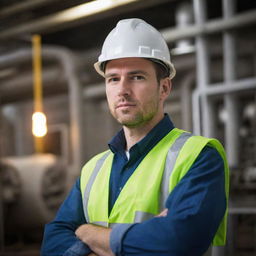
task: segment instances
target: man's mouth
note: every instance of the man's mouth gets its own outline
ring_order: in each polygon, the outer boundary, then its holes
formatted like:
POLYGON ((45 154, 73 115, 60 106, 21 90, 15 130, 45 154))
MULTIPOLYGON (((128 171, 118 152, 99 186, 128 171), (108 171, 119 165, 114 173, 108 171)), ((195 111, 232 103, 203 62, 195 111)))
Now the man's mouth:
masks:
POLYGON ((125 108, 137 106, 136 105, 135 103, 131 103, 125 102, 127 103, 118 103, 116 106, 116 108, 125 108))

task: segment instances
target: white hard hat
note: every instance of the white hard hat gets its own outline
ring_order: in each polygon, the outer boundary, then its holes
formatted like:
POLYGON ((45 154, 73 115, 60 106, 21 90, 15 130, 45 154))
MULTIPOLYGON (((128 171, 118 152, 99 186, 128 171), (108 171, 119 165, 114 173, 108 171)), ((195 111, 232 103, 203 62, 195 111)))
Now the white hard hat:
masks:
POLYGON ((169 73, 169 77, 172 78, 175 76, 176 72, 170 58, 170 53, 167 44, 164 39, 160 32, 150 25, 143 20, 135 18, 120 20, 117 24, 115 28, 109 33, 105 40, 103 45, 101 54, 98 59, 94 66, 97 72, 104 77, 104 63, 111 60, 130 57, 134 57, 147 58, 164 66, 168 69, 169 73))

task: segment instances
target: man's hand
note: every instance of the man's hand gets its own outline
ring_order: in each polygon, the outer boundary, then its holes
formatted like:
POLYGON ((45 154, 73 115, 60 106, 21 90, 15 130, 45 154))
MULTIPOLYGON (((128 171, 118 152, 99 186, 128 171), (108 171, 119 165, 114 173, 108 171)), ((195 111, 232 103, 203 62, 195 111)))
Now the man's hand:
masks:
POLYGON ((111 250, 109 245, 110 239, 110 235, 111 229, 98 226, 91 224, 84 224, 80 226, 79 226, 75 233, 78 238, 88 245, 93 252, 97 255, 102 256, 112 256, 114 255, 111 250))
POLYGON ((156 217, 166 217, 168 212, 168 210, 166 207, 161 213, 155 216, 156 217))

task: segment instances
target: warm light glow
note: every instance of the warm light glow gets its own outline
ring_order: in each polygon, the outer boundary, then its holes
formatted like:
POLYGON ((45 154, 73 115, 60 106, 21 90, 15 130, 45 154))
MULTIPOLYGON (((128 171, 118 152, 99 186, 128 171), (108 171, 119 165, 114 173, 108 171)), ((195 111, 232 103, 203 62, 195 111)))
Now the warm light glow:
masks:
POLYGON ((56 22, 60 21, 62 22, 66 22, 76 20, 81 18, 109 10, 120 6, 124 6, 133 2, 139 1, 141 0, 95 0, 93 1, 87 2, 83 4, 73 7, 67 10, 62 11, 58 14, 55 15, 53 19, 56 22))
POLYGON ((34 112, 32 116, 32 131, 34 136, 38 137, 42 137, 46 135, 47 131, 47 126, 46 117, 44 113, 40 112, 34 112))

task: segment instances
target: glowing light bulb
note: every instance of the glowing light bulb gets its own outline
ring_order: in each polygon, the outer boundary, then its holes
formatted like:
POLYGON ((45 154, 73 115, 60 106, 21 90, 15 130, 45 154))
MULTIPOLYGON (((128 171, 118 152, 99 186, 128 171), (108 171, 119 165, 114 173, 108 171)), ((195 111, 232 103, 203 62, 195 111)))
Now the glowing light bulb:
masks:
POLYGON ((46 135, 47 131, 47 126, 46 117, 44 113, 40 112, 34 112, 32 116, 32 132, 34 136, 38 137, 42 137, 46 135))

